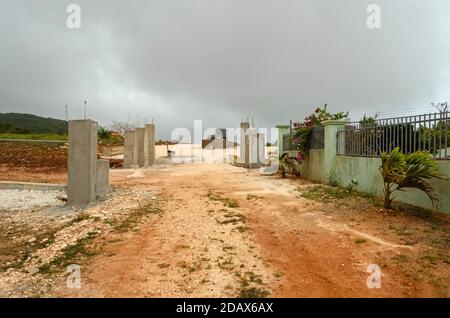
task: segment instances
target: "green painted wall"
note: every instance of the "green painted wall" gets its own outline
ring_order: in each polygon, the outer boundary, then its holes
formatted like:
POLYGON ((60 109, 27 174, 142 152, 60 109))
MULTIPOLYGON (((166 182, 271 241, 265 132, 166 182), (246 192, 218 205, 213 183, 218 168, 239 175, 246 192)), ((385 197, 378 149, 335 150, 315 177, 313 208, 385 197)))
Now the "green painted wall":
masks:
MULTIPOLYGON (((323 166, 324 166, 324 149, 314 149, 309 151, 309 155, 306 156, 304 161, 299 167, 298 171, 300 172, 301 176, 317 182, 326 182, 323 166)), ((285 151, 293 155, 295 155, 299 152, 295 151, 285 151)))
MULTIPOLYGON (((339 121, 327 121, 322 123, 325 127, 324 144, 326 149, 320 150, 310 150, 309 154, 299 169, 302 176, 311 180, 326 183, 335 182, 344 187, 350 184, 354 179, 357 183, 356 189, 361 192, 368 192, 383 196, 383 181, 379 169, 381 162, 381 158, 373 158, 346 156, 337 156, 336 150, 337 134, 338 130, 345 126, 345 122, 339 121)), ((414 205, 426 208, 433 208, 427 196, 419 190, 408 189, 397 194, 397 200, 414 205)), ((443 202, 443 206, 439 211, 450 214, 450 181, 432 180, 431 182, 443 202)), ((450 160, 438 161, 438 165, 441 172, 450 179, 450 160)), ((288 132, 290 126, 278 126, 279 130, 279 140, 283 134, 288 132)), ((282 142, 279 145, 279 156, 283 155, 282 142)), ((294 155, 297 151, 291 151, 294 155)))
POLYGON ((319 150, 315 149, 309 151, 309 155, 306 157, 299 170, 300 170, 301 176, 305 177, 314 181, 323 182, 325 181, 324 168, 323 170, 324 160, 324 150, 322 149, 319 150))
MULTIPOLYGON (((337 182, 342 186, 346 186, 351 183, 352 179, 358 182, 356 189, 362 192, 370 192, 379 195, 383 195, 383 181, 379 169, 381 162, 380 158, 350 157, 352 156, 337 156, 335 159, 335 168, 333 172, 337 182)), ((414 205, 426 208, 433 208, 427 196, 420 191, 413 189, 408 189, 403 192, 399 192, 397 200, 414 205)), ((435 180, 431 181, 442 201, 444 205, 440 212, 450 213, 450 185, 449 181, 435 180)), ((450 178, 450 161, 438 161, 438 165, 441 172, 445 175, 450 178)))

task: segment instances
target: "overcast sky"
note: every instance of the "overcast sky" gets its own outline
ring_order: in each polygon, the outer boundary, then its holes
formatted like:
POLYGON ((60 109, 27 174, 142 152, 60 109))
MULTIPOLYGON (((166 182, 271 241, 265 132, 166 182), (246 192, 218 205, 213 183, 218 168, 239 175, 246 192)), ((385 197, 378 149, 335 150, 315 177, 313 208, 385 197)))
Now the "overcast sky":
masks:
POLYGON ((160 138, 166 138, 175 127, 193 127, 193 119, 203 119, 205 126, 236 127, 243 116, 254 116, 257 127, 269 127, 302 118, 317 105, 327 103, 332 111, 350 111, 353 117, 379 111, 382 115, 403 114, 409 109, 421 110, 432 102, 450 101, 450 0, 344 0, 132 0, 85 0, 0 0, 0 112, 23 112, 64 119, 64 104, 68 102, 70 119, 83 117, 82 101, 87 100, 89 116, 106 126, 113 121, 127 121, 130 113, 133 123, 137 115, 149 119, 154 118, 160 138), (373 2, 381 6, 381 29, 368 29, 366 7, 373 2), (68 29, 66 8, 71 2, 81 6, 81 29, 68 29))

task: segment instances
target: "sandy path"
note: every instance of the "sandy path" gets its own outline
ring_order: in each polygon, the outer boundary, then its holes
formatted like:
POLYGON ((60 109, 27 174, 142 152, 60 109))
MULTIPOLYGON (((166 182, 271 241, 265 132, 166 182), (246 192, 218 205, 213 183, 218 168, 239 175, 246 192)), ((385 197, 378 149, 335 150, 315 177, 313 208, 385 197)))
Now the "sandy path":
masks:
POLYGON ((153 192, 158 197, 162 211, 159 216, 141 224, 135 232, 106 237, 102 254, 92 257, 83 267, 83 288, 79 291, 61 291, 59 296, 90 296, 113 297, 117 296, 154 297, 229 297, 240 296, 311 297, 376 297, 433 296, 432 289, 428 284, 415 281, 394 267, 384 265, 382 289, 368 289, 366 281, 370 274, 366 273, 367 266, 386 256, 411 249, 388 236, 384 237, 375 225, 371 227, 366 224, 358 228, 358 222, 343 223, 321 205, 298 196, 295 181, 281 180, 276 177, 263 177, 256 172, 221 164, 185 164, 164 166, 153 169, 135 171, 129 170, 117 170, 112 172, 112 182, 115 186, 144 188, 153 192), (354 240, 362 235, 369 243, 356 247, 354 240))

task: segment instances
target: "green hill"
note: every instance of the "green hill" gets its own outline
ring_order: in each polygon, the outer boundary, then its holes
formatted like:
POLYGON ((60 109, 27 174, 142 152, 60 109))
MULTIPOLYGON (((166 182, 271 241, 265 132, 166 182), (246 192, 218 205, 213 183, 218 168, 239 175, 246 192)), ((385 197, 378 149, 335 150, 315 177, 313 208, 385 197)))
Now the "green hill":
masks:
POLYGON ((67 134, 68 130, 68 125, 67 121, 50 118, 46 118, 34 115, 29 114, 9 113, 0 113, 0 133, 13 133, 36 134, 67 134))

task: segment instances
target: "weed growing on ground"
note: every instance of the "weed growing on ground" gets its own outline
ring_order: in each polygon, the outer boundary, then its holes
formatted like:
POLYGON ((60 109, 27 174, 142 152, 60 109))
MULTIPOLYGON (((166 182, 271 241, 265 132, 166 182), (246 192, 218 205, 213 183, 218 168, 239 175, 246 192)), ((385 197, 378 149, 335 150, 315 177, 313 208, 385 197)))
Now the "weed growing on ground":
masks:
POLYGON ((259 200, 264 198, 256 195, 248 194, 247 196, 247 200, 251 201, 254 200, 259 200))
POLYGON ((262 279, 261 275, 258 275, 253 272, 248 271, 243 274, 236 272, 236 276, 238 276, 240 284, 239 297, 242 298, 265 298, 271 293, 262 287, 264 285, 262 279))
POLYGON ((209 200, 214 201, 222 202, 224 206, 228 207, 229 208, 237 208, 239 207, 239 203, 234 199, 225 197, 220 193, 215 193, 209 190, 206 196, 207 196, 209 200))
POLYGON ((131 230, 137 226, 141 219, 147 215, 157 215, 161 216, 163 210, 158 206, 158 202, 153 201, 146 204, 133 211, 124 219, 116 219, 108 223, 113 226, 113 227, 116 232, 123 233, 127 232, 131 230))
POLYGON ((321 202, 325 204, 334 203, 338 206, 345 204, 344 200, 351 198, 360 198, 367 199, 369 203, 375 206, 380 206, 375 196, 371 193, 358 192, 354 191, 348 191, 347 189, 340 187, 335 187, 318 185, 317 186, 310 187, 305 190, 301 189, 296 189, 301 192, 301 197, 311 200, 321 202))
POLYGON ((82 256, 87 257, 95 255, 95 253, 87 248, 87 245, 97 236, 98 232, 90 232, 87 236, 79 240, 74 244, 70 245, 63 249, 60 256, 54 259, 49 263, 41 265, 39 268, 39 272, 49 274, 61 270, 67 266, 71 264, 76 263, 82 256))

